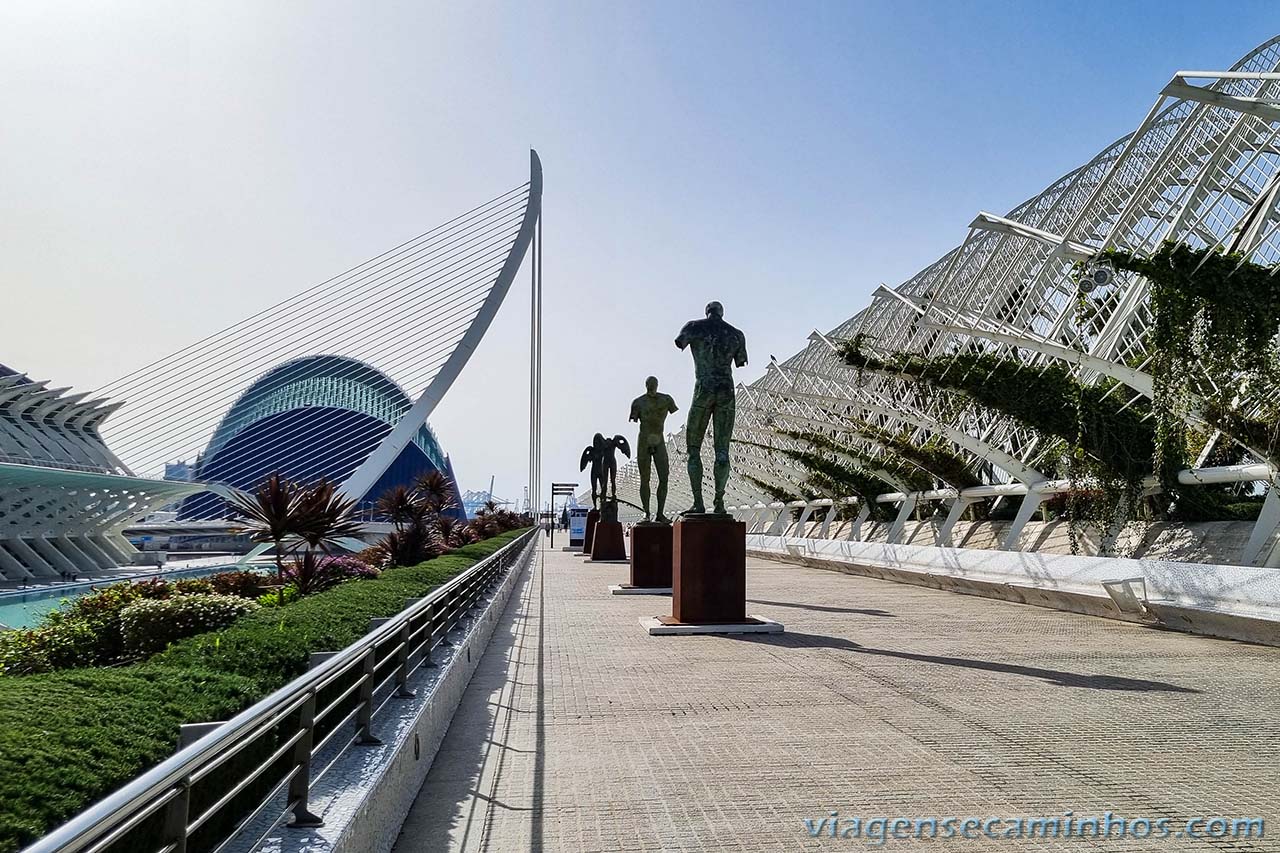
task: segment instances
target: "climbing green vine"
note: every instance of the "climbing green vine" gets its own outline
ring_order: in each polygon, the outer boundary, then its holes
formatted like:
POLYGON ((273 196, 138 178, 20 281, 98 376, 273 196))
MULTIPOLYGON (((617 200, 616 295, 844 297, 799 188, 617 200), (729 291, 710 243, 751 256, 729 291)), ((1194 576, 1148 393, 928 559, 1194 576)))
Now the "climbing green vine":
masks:
POLYGON ((1280 329, 1280 279, 1276 269, 1249 262, 1241 255, 1165 242, 1151 258, 1113 250, 1104 255, 1116 268, 1141 273, 1149 282, 1152 323, 1149 341, 1150 366, 1155 386, 1158 451, 1168 456, 1156 472, 1166 478, 1188 446, 1187 417, 1198 404, 1200 415, 1211 424, 1277 461, 1280 433, 1280 353, 1275 342, 1280 329), (1238 407, 1239 399, 1252 399, 1258 411, 1247 414, 1238 407))
POLYGON ((809 473, 808 484, 819 491, 832 496, 857 495, 870 509, 872 519, 883 520, 891 516, 887 506, 876 503, 875 497, 885 491, 885 482, 869 472, 837 460, 834 455, 777 447, 735 438, 734 443, 757 447, 780 454, 800 464, 809 473))
POLYGON ((1150 471, 1155 431, 1143 402, 1130 403, 1129 394, 1117 393, 1116 382, 1082 385, 1062 364, 1028 365, 988 353, 972 352, 936 358, 899 354, 884 360, 865 353, 856 339, 846 342, 840 350, 845 362, 862 370, 901 375, 940 389, 957 392, 1036 430, 1056 443, 1056 470, 1072 482, 1068 504, 1069 532, 1073 552, 1078 552, 1083 528, 1089 524, 1109 534, 1134 515, 1141 496, 1143 479, 1150 471))
MULTIPOLYGON (((1072 480, 1068 514, 1075 524, 1083 517, 1113 531, 1143 505, 1143 478, 1154 473, 1162 492, 1152 503, 1153 511, 1185 521, 1248 515, 1250 506, 1232 486, 1182 486, 1177 472, 1190 466, 1215 428, 1272 462, 1280 462, 1280 281, 1276 268, 1253 264, 1240 255, 1167 243, 1149 258, 1112 250, 1102 256, 1116 268, 1141 274, 1149 285, 1152 324, 1145 342, 1148 358, 1129 358, 1129 365, 1152 374, 1153 398, 1133 400, 1134 393, 1110 380, 1082 384, 1064 364, 1032 365, 983 351, 975 342, 968 351, 935 358, 900 353, 882 357, 869 353, 862 334, 841 344, 840 355, 863 376, 866 371, 894 374, 962 395, 1031 427, 1051 443, 1040 451, 1035 463, 1046 471, 1072 480)), ((1079 297, 1074 322, 1080 333, 1095 336, 1106 323, 1105 303, 1079 297)), ((1247 452, 1225 439, 1210 449, 1204 464, 1224 465, 1249 459, 1247 452)), ((912 458, 887 442, 895 451, 946 480, 943 461, 912 458)))
POLYGON ((896 454, 888 453, 878 458, 873 458, 854 447, 843 444, 830 437, 814 431, 784 430, 777 430, 778 434, 798 441, 806 442, 821 450, 851 458, 866 468, 880 468, 897 479, 909 490, 920 491, 932 488, 933 484, 927 474, 896 454))
POLYGON ((1155 429, 1145 417, 1147 411, 1143 404, 1128 405, 1127 395, 1113 393, 1115 382, 1084 386, 1060 365, 1030 366, 987 353, 964 353, 953 356, 933 358, 899 354, 884 360, 863 352, 850 340, 841 347, 841 355, 848 364, 874 372, 897 374, 938 387, 961 393, 1069 445, 1079 444, 1081 464, 1089 463, 1103 475, 1138 482, 1149 472, 1155 429))

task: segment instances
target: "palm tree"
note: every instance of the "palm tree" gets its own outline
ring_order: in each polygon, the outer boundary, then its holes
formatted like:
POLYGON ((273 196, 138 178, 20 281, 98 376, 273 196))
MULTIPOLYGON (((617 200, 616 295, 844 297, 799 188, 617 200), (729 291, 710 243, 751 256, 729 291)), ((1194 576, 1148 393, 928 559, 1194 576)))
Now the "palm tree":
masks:
POLYGON ((236 492, 231 499, 230 506, 233 511, 244 518, 244 525, 236 530, 249 534, 251 541, 261 544, 272 543, 274 547, 279 584, 284 585, 284 565, 283 560, 284 540, 297 533, 298 509, 300 491, 296 484, 283 478, 277 472, 272 474, 251 494, 236 492))
POLYGON ((317 549, 329 553, 331 547, 346 538, 355 538, 363 532, 363 526, 355 516, 356 502, 339 494, 335 485, 327 480, 323 480, 303 490, 298 498, 294 532, 302 539, 306 546, 305 552, 300 560, 295 561, 296 586, 299 594, 306 595, 315 584, 320 566, 315 553, 317 549))
POLYGON ((380 496, 376 503, 376 511, 390 520, 401 533, 406 525, 412 521, 417 511, 414 493, 403 485, 398 485, 389 489, 380 496))
POLYGON ((296 533, 306 544, 309 550, 320 549, 328 553, 331 547, 343 539, 358 537, 363 531, 363 525, 355 516, 356 502, 339 494, 335 484, 327 480, 322 480, 302 491, 297 503, 296 533))
POLYGON ((430 512, 437 517, 446 510, 454 506, 452 485, 448 478, 438 470, 433 470, 420 475, 415 482, 415 491, 430 512))

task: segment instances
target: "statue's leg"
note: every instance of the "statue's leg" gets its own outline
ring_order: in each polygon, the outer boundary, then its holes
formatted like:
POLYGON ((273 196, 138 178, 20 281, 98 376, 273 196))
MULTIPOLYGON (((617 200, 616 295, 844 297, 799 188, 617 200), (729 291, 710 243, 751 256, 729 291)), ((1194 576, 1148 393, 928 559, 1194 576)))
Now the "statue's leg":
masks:
MULTIPOLYGON (((637 458, 639 477, 639 488, 642 505, 646 521, 650 520, 650 488, 651 450, 642 444, 638 449, 637 458)), ((659 485, 659 501, 658 510, 661 515, 662 499, 663 491, 659 485)), ((662 481, 662 475, 660 471, 659 478, 660 485, 662 481)))
POLYGON ((694 503, 689 512, 698 513, 705 512, 702 494, 703 468, 700 454, 702 444, 712 413, 703 399, 696 398, 690 408, 686 426, 686 444, 688 459, 688 470, 694 503))
POLYGON ((714 511, 722 514, 726 512, 724 504, 724 495, 730 470, 730 446, 736 410, 734 393, 731 389, 726 395, 727 399, 718 400, 715 408, 713 428, 714 432, 713 436, 715 452, 714 475, 715 488, 714 511))
POLYGON ((611 494, 613 499, 616 500, 616 479, 617 467, 616 462, 611 462, 608 468, 608 473, 611 489, 611 494))
MULTIPOLYGON (((657 505, 657 520, 661 522, 667 521, 664 511, 667 494, 667 488, 669 472, 669 462, 665 442, 652 449, 653 461, 657 471, 658 481, 656 497, 657 505)), ((647 518, 648 499, 646 491, 645 505, 647 518)))

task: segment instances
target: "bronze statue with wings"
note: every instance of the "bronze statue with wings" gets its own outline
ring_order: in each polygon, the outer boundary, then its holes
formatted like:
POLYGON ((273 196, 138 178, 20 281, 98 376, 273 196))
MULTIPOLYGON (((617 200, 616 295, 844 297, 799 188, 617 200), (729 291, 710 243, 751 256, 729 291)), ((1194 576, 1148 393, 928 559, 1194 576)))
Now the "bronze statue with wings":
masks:
POLYGON ((609 500, 612 492, 612 499, 616 500, 616 484, 617 462, 615 453, 618 449, 629 459, 632 453, 626 438, 622 435, 606 438, 598 432, 594 437, 592 444, 584 449, 580 463, 580 470, 584 470, 590 465, 593 507, 598 508, 598 499, 609 500))

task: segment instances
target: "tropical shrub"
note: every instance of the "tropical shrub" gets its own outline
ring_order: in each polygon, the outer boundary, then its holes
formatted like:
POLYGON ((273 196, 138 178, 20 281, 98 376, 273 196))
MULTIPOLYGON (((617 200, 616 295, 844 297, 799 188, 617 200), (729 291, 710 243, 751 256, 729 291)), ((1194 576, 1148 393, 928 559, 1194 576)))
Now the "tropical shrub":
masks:
POLYGON ((211 581, 206 578, 183 578, 173 582, 172 591, 174 595, 207 595, 215 593, 211 581))
POLYGON ((120 625, 120 614, 129 606, 137 601, 165 599, 174 594, 173 585, 161 579, 155 578, 136 582, 112 584, 71 601, 62 609, 47 614, 44 624, 31 630, 38 632, 49 632, 54 636, 47 640, 36 641, 37 646, 60 642, 72 634, 83 639, 86 635, 90 638, 83 646, 81 654, 69 661, 65 656, 56 659, 66 661, 57 666, 43 667, 38 665, 39 658, 29 662, 37 668, 19 667, 20 671, 35 672, 66 666, 108 665, 118 662, 123 654, 123 641, 120 625), (89 635, 64 627, 69 624, 82 626, 88 630, 89 635))
POLYGON ((294 602, 300 597, 297 587, 292 584, 285 585, 265 592, 257 599, 257 603, 265 607, 275 607, 294 602))
POLYGON ((361 560, 350 556, 326 557, 316 557, 312 552, 308 552, 285 569, 285 579, 287 583, 293 585, 299 594, 306 595, 325 590, 349 580, 366 580, 378 577, 380 573, 378 569, 361 560))
POLYGON ((25 675, 72 667, 92 665, 95 661, 95 634, 85 622, 61 621, 48 626, 0 632, 0 673, 7 675, 25 675))
POLYGON ((311 651, 342 649, 366 634, 370 618, 394 615, 402 609, 406 599, 418 597, 506 544, 516 535, 511 534, 466 547, 421 565, 384 570, 377 578, 354 584, 343 584, 301 599, 283 608, 262 607, 223 630, 183 639, 150 660, 155 663, 237 673, 258 679, 264 692, 274 689, 306 671, 311 651))
POLYGON ((164 649, 174 641, 209 631, 224 628, 246 613, 258 609, 258 603, 240 597, 210 594, 183 595, 163 600, 142 600, 131 605, 120 615, 125 654, 134 659, 146 657, 164 649))
POLYGON ((186 578, 173 581, 155 578, 130 583, 122 582, 109 585, 66 603, 62 609, 51 611, 38 627, 0 633, 0 675, 32 674, 66 668, 111 665, 137 658, 137 654, 126 647, 122 619, 124 612, 140 602, 166 602, 193 596, 222 594, 220 590, 240 590, 240 598, 256 599, 264 577, 251 572, 228 572, 206 578, 186 578))
POLYGON ((265 579, 261 574, 250 571, 238 570, 211 575, 208 579, 213 593, 221 595, 232 595, 256 600, 264 591, 265 579))

